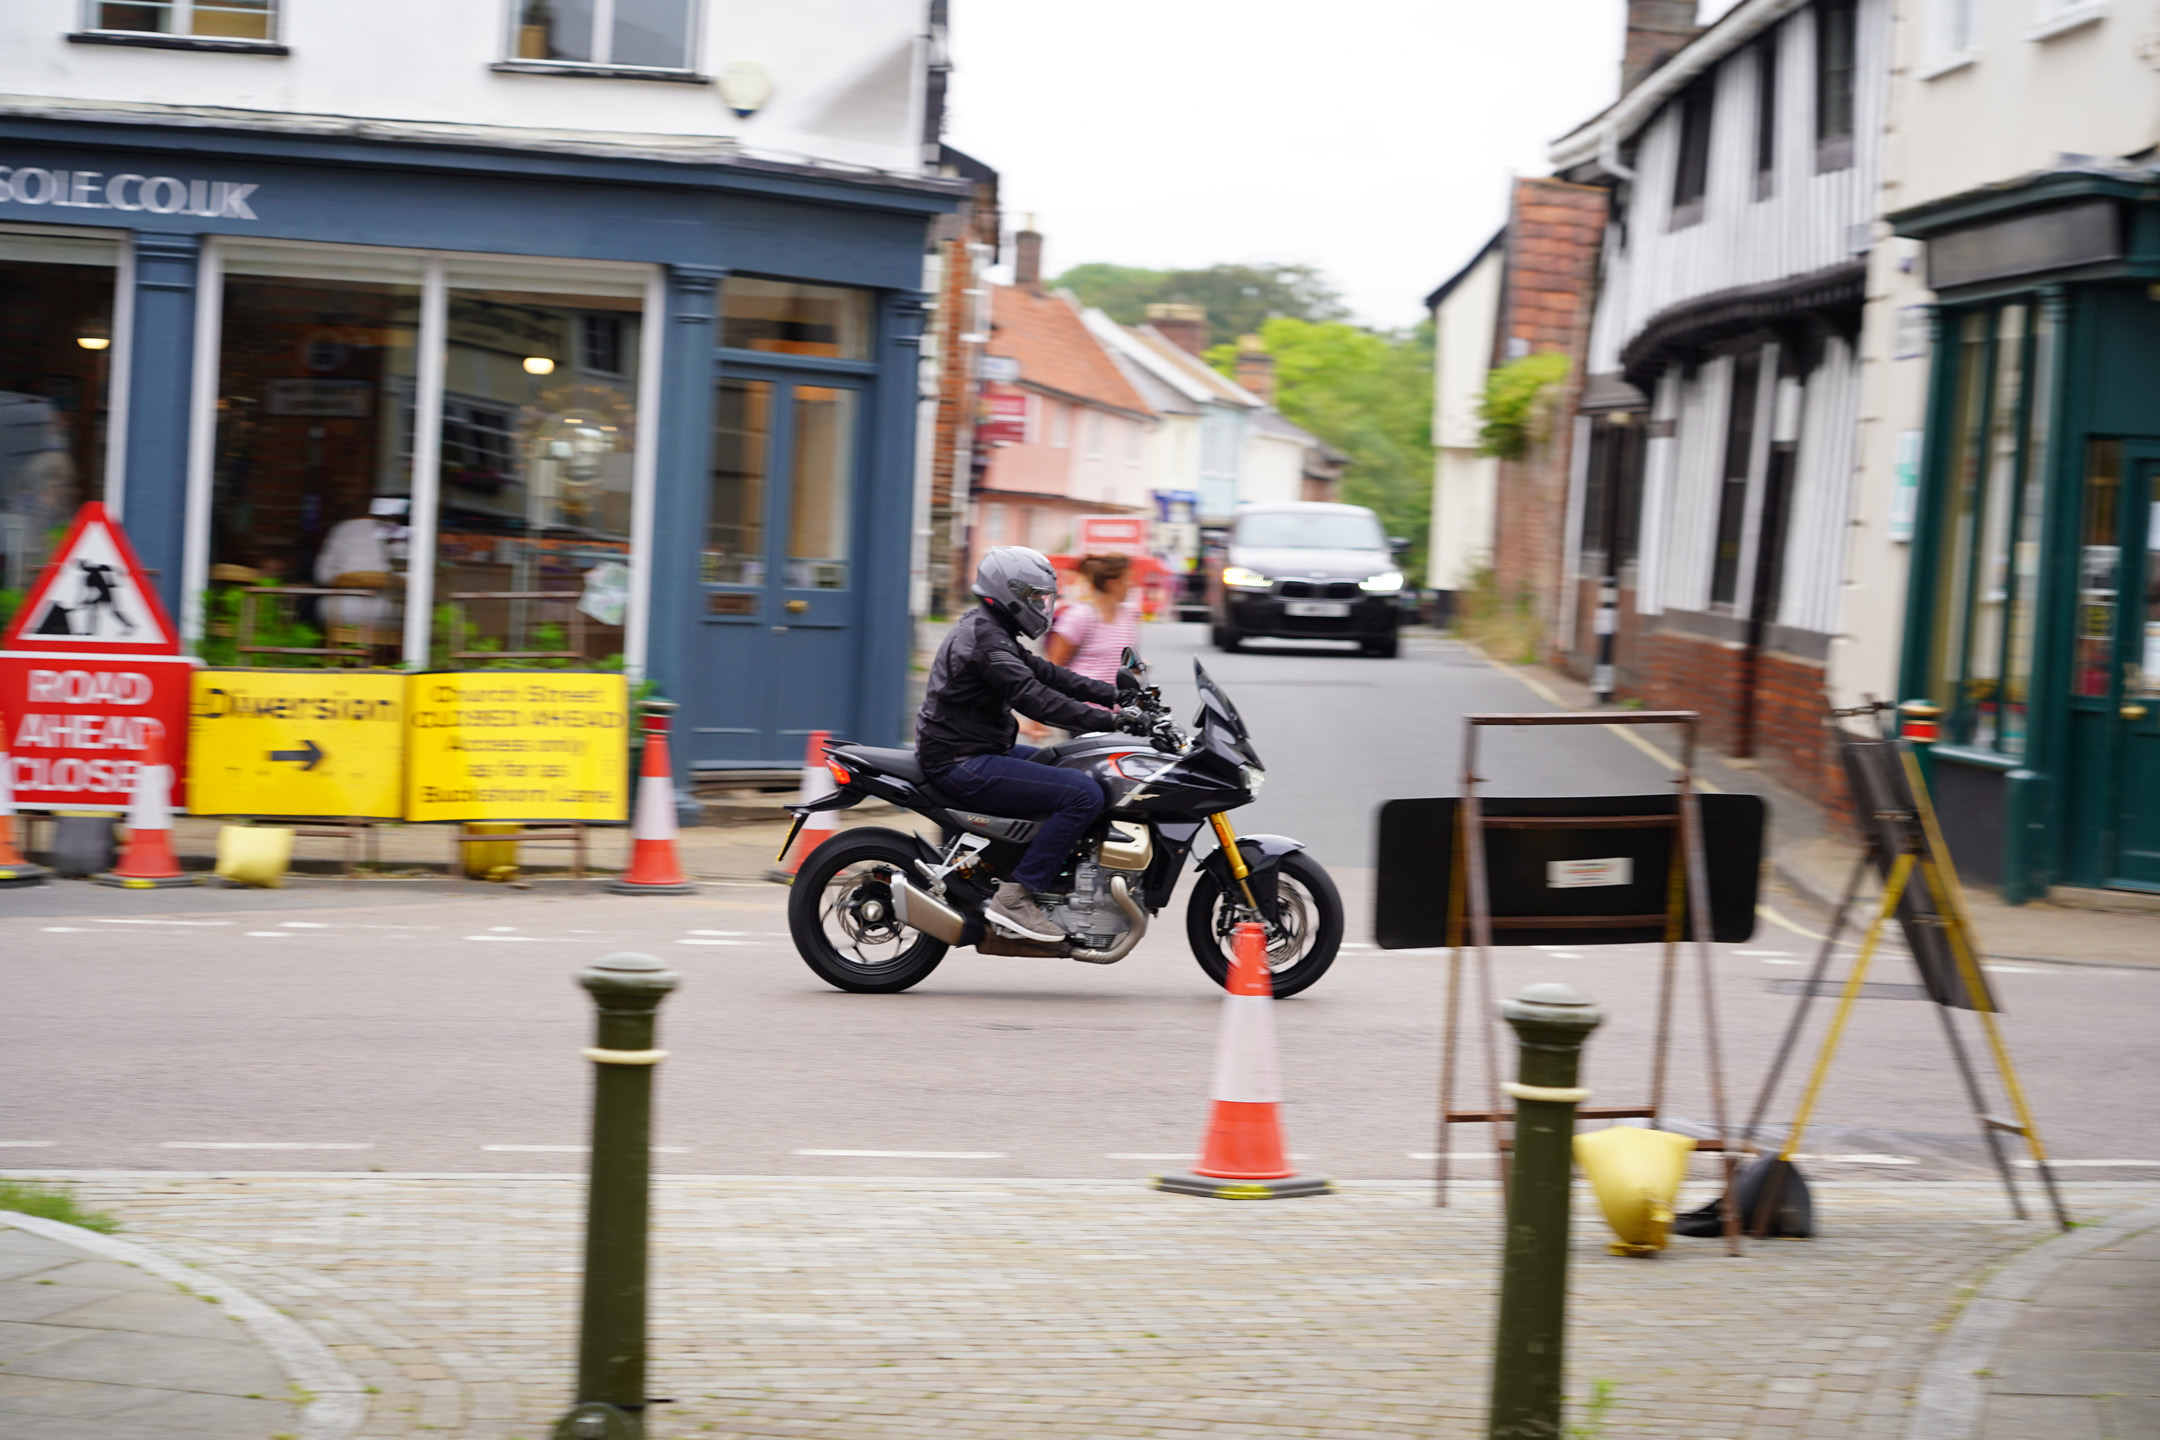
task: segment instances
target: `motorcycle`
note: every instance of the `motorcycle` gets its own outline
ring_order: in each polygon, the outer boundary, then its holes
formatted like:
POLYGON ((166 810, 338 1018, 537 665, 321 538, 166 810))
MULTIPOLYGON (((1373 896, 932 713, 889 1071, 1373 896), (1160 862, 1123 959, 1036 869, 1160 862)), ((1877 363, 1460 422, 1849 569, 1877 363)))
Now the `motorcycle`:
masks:
POLYGON ((832 743, 825 762, 837 789, 817 801, 785 807, 796 817, 780 853, 785 856, 809 815, 879 798, 923 816, 939 826, 940 841, 884 826, 849 829, 820 844, 801 864, 788 904, 789 928, 801 958, 827 983, 851 993, 898 993, 923 981, 956 945, 985 954, 1061 958, 1106 966, 1128 956, 1168 902, 1203 826, 1211 828, 1217 845, 1195 863, 1197 875, 1186 906, 1186 938, 1199 965, 1219 986, 1228 983, 1234 928, 1248 920, 1263 926, 1276 996, 1295 996, 1318 980, 1335 960, 1345 927, 1341 900, 1333 881, 1297 840, 1278 835, 1235 835, 1225 814, 1254 800, 1266 774, 1237 709, 1195 660, 1200 706, 1189 733, 1178 726, 1132 650, 1125 650, 1119 675, 1120 699, 1148 718, 1148 734, 1086 733, 1038 752, 1035 761, 1092 775, 1106 790, 1107 808, 1066 859, 1052 892, 1036 897, 1066 936, 1054 945, 1019 939, 987 926, 982 907, 1019 861, 1039 822, 980 813, 940 795, 911 750, 832 743))

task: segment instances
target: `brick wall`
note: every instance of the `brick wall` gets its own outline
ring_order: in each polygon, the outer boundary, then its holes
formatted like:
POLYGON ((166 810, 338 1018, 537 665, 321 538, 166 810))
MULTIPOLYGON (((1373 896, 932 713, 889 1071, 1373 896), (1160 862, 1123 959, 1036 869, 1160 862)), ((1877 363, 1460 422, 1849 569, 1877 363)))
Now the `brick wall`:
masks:
POLYGON ((1504 288, 1493 364, 1504 364, 1512 354, 1560 351, 1574 362, 1568 380, 1547 398, 1550 421, 1545 439, 1520 460, 1503 461, 1497 470, 1493 563, 1495 584, 1503 598, 1528 597, 1552 652, 1566 647, 1554 630, 1566 549, 1565 529, 1574 414, 1583 379, 1583 360, 1594 299, 1596 262, 1607 211, 1607 191, 1550 179, 1521 179, 1514 186, 1508 231, 1504 288))
POLYGON ((1745 723, 1751 731, 1750 751, 1766 775, 1822 806, 1829 818, 1850 830, 1851 808, 1842 771, 1825 733, 1824 665, 1768 649, 1756 654, 1751 685, 1743 645, 1661 630, 1641 637, 1633 685, 1623 678, 1620 694, 1653 709, 1693 709, 1703 715, 1702 741, 1717 753, 1735 755, 1745 723), (1748 690, 1753 689, 1753 716, 1742 715, 1748 690))
POLYGON ((926 564, 932 608, 955 614, 967 603, 964 594, 969 578, 954 562, 965 559, 964 506, 955 504, 955 480, 958 468, 971 448, 975 405, 974 362, 977 346, 961 343, 959 336, 968 332, 976 307, 976 297, 964 293, 978 284, 969 237, 962 235, 943 240, 943 286, 937 301, 938 386, 929 507, 930 530, 926 564))

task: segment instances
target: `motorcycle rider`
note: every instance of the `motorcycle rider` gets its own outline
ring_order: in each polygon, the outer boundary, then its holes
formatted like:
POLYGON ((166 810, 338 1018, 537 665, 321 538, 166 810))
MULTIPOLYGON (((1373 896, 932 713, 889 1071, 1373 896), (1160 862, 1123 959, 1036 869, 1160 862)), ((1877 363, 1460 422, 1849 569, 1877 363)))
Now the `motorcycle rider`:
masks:
POLYGON ((1032 897, 1051 885, 1070 850, 1107 803, 1100 784, 1088 775, 1031 761, 1037 747, 1017 744, 1014 713, 1078 732, 1101 730, 1106 722, 1143 734, 1147 723, 1141 710, 1120 705, 1116 687, 1050 663, 1022 646, 1019 637, 1039 639, 1050 630, 1057 589, 1057 573, 1044 555, 1026 547, 1000 546, 983 556, 972 589, 982 602, 957 622, 936 653, 917 724, 917 757, 935 789, 975 810, 1017 818, 1044 817, 1018 865, 984 908, 985 920, 1014 935, 1044 944, 1060 943, 1066 936, 1032 897), (1110 717, 1083 701, 1112 708, 1110 717))

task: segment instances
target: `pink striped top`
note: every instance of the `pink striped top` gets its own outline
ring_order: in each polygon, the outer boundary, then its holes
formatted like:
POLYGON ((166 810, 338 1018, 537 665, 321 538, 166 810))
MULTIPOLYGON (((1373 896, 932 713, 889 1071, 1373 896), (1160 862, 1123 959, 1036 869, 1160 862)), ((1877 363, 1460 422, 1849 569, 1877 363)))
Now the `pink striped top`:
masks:
POLYGON ((1058 614, 1053 631, 1073 642, 1075 650, 1066 667, 1091 678, 1115 684, 1121 653, 1126 646, 1139 650, 1140 606, 1132 599, 1121 603, 1113 619, 1105 621, 1093 603, 1082 599, 1065 605, 1058 614))

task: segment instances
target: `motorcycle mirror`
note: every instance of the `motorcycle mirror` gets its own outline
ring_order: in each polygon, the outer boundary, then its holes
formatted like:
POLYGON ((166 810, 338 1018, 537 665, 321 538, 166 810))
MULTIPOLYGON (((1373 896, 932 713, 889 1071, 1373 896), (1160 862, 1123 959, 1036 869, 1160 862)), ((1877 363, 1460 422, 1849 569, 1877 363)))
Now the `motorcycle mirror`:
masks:
POLYGON ((1144 688, 1147 668, 1133 647, 1128 646, 1122 650, 1117 678, 1117 687, 1122 692, 1135 692, 1144 688))

